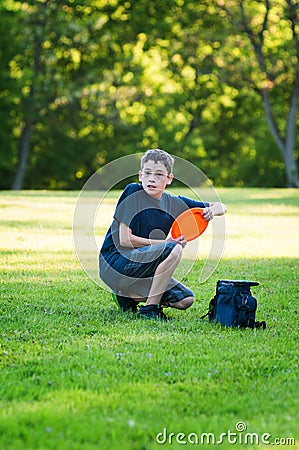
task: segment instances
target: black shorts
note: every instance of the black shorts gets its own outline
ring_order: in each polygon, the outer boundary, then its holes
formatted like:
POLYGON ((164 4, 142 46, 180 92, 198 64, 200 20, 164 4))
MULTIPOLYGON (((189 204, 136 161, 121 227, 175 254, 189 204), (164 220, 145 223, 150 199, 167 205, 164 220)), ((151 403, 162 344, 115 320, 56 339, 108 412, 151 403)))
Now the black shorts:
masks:
MULTIPOLYGON (((147 298, 150 290, 154 274, 159 264, 166 259, 177 244, 173 242, 162 243, 143 247, 136 249, 129 249, 123 252, 123 255, 128 261, 122 269, 118 267, 117 262, 111 266, 104 258, 100 257, 100 272, 102 280, 117 294, 129 297, 134 295, 138 297, 147 298)), ((173 278, 171 278, 167 288, 162 297, 161 302, 177 303, 187 297, 194 296, 193 292, 183 284, 173 278)))

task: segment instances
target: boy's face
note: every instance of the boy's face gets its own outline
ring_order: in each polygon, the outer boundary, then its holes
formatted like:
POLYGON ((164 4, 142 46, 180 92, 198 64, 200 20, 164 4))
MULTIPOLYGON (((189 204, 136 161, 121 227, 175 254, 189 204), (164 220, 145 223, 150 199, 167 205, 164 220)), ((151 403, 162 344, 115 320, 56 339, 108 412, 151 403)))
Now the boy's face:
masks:
POLYGON ((170 185, 173 179, 173 174, 167 174, 167 170, 162 162, 155 162, 151 160, 145 162, 143 168, 139 173, 139 181, 141 182, 144 189, 147 194, 157 199, 161 197, 167 185, 170 185))

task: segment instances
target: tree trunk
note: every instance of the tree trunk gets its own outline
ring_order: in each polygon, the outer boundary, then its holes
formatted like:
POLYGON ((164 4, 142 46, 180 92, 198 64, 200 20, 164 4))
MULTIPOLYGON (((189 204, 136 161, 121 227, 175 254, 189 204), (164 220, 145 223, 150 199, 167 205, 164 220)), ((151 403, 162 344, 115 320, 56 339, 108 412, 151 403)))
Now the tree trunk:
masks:
MULTIPOLYGON (((296 127, 298 106, 299 92, 299 70, 297 67, 290 103, 286 128, 286 139, 285 158, 284 158, 287 181, 287 187, 294 187, 299 188, 299 176, 298 167, 297 163, 295 159, 296 139, 296 127)), ((299 39, 297 42, 299 48, 299 39)), ((298 62, 299 64, 299 57, 298 62)))
POLYGON ((23 186, 23 183, 26 170, 29 151, 30 142, 32 131, 32 122, 26 121, 21 134, 20 141, 18 156, 18 165, 16 174, 14 180, 12 184, 12 190, 21 190, 23 186))
POLYGON ((12 185, 12 190, 21 190, 22 188, 27 165, 30 147, 30 143, 34 124, 36 120, 40 106, 36 104, 36 100, 37 80, 40 73, 41 67, 42 42, 46 21, 45 17, 48 1, 46 0, 43 3, 39 4, 36 13, 29 25, 31 26, 35 25, 34 31, 35 33, 33 50, 34 52, 32 76, 30 90, 27 105, 25 109, 25 123, 20 138, 20 142, 18 154, 18 162, 16 175, 12 185))
POLYGON ((269 91, 266 89, 263 90, 262 96, 265 113, 270 131, 277 145, 283 159, 285 165, 286 187, 294 187, 299 188, 299 173, 297 163, 295 159, 296 133, 296 127, 297 109, 299 85, 299 76, 297 75, 295 80, 294 87, 291 97, 289 110, 285 134, 285 139, 283 139, 279 131, 273 116, 270 102, 269 91))
MULTIPOLYGON (((286 183, 287 187, 299 187, 299 175, 297 163, 295 158, 296 136, 296 126, 299 92, 299 70, 297 65, 295 68, 295 75, 291 93, 289 107, 284 136, 282 136, 274 116, 270 100, 270 88, 258 89, 261 94, 263 102, 266 117, 270 131, 278 147, 285 165, 286 183)), ((271 4, 269 0, 265 0, 264 4, 265 8, 264 19, 259 33, 254 33, 249 25, 250 21, 246 16, 243 0, 239 0, 239 4, 241 15, 241 26, 243 30, 247 35, 252 45, 260 68, 265 77, 265 80, 269 81, 272 85, 275 78, 268 68, 265 60, 266 54, 264 50, 264 36, 267 29, 271 4)), ((299 36, 296 28, 296 24, 298 20, 297 5, 291 1, 287 0, 288 9, 288 14, 286 18, 290 21, 297 62, 299 63, 299 36)))
POLYGON ((27 166, 27 162, 28 158, 30 142, 32 130, 32 123, 26 122, 22 131, 20 142, 19 152, 18 159, 19 161, 16 175, 11 188, 14 190, 18 191, 22 189, 25 175, 27 166))
POLYGON ((298 170, 297 163, 294 156, 294 150, 291 146, 291 148, 286 148, 284 157, 285 169, 287 184, 286 182, 287 187, 294 187, 299 188, 299 175, 298 170))

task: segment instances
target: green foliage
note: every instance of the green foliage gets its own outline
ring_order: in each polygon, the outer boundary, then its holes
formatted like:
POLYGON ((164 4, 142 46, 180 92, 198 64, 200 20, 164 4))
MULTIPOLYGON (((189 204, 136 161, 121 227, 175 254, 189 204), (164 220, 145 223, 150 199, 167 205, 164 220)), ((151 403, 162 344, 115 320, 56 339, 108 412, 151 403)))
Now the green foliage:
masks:
MULTIPOLYGON (((1 119, 0 142, 1 161, 0 168, 0 190, 9 188, 16 172, 25 128, 30 125, 30 149, 24 183, 24 188, 72 189, 80 187, 95 170, 118 157, 156 147, 184 157, 200 167, 217 185, 283 186, 285 182, 283 161, 270 134, 259 94, 265 80, 257 63, 251 44, 237 25, 240 20, 239 1, 229 1, 231 15, 221 6, 225 2, 184 0, 156 2, 148 0, 122 2, 105 0, 85 2, 66 0, 62 2, 28 0, 23 2, 4 0, 0 6, 0 23, 4 36, 0 44, 1 59, 0 92, 1 119)), ((266 34, 267 66, 273 85, 271 89, 273 109, 280 132, 284 135, 296 62, 296 55, 285 0, 275 1, 270 16, 270 29, 266 34)), ((244 2, 253 32, 257 34, 264 11, 263 2, 244 2)))
POLYGON ((14 77, 10 76, 10 65, 15 53, 18 43, 16 40, 16 31, 14 25, 17 20, 19 15, 14 11, 10 11, 5 8, 5 3, 1 1, 0 8, 0 24, 1 29, 0 52, 0 119, 1 123, 0 132, 1 176, 2 180, 0 187, 10 187, 15 166, 14 152, 12 150, 16 144, 16 139, 12 131, 14 128, 19 126, 19 101, 18 94, 21 88, 20 80, 14 77))

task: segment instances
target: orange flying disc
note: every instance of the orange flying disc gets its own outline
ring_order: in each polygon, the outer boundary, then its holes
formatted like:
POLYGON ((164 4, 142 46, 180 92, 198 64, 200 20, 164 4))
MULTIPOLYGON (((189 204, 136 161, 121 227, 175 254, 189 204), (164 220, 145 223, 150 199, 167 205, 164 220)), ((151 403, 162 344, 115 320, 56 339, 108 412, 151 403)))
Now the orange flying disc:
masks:
POLYGON ((202 214, 203 208, 190 208, 179 215, 174 222, 171 229, 171 235, 173 239, 175 239, 182 235, 184 235, 187 241, 192 241, 198 237, 204 232, 208 225, 208 221, 203 218, 202 214))

